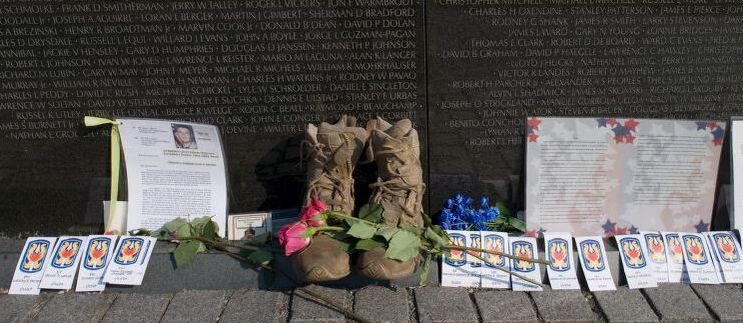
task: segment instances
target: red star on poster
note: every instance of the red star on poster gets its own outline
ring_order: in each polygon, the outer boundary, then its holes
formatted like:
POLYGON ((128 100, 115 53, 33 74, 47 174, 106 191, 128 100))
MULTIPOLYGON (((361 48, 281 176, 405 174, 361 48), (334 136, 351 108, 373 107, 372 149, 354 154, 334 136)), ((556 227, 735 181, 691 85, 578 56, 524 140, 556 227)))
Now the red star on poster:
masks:
POLYGON ((626 137, 625 135, 625 142, 631 144, 633 144, 636 137, 635 137, 631 135, 627 135, 626 137))
POLYGON ((713 130, 719 126, 715 123, 717 122, 712 121, 710 122, 708 122, 707 127, 711 129, 709 130, 713 130))
POLYGON ((721 146, 722 144, 723 138, 716 138, 713 140, 714 146, 721 146))
POLYGON ((615 118, 611 118, 607 121, 607 125, 608 124, 612 127, 614 127, 617 123, 617 122, 615 118))
POLYGON ((628 234, 628 231, 626 227, 617 227, 614 232, 614 235, 624 235, 628 234))
POLYGON ((528 141, 531 142, 537 142, 537 140, 539 136, 536 134, 533 133, 528 136, 528 141))
POLYGON ((618 135, 616 136, 615 137, 615 143, 622 143, 624 138, 624 136, 620 136, 618 135))
POLYGON ((538 130, 541 123, 541 122, 542 121, 537 118, 529 118, 527 122, 528 126, 533 129, 538 130))
POLYGON ((636 131, 636 127, 639 123, 634 119, 630 119, 625 122, 625 126, 628 130, 635 131, 636 131))

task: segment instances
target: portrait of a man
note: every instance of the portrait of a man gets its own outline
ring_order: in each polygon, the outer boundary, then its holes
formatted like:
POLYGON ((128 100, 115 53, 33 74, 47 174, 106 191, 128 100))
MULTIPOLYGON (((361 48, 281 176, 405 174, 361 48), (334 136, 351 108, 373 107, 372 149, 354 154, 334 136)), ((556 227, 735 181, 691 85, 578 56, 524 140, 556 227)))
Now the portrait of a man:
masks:
POLYGON ((197 149, 197 145, 192 127, 190 125, 178 124, 172 124, 172 129, 175 142, 176 148, 187 149, 197 149))

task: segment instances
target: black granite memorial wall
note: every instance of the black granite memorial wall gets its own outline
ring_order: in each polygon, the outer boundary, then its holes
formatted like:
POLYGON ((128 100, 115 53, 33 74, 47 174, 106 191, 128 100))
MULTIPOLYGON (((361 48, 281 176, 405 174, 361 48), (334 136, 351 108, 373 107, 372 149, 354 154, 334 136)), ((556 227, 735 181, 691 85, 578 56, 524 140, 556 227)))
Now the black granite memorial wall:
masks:
POLYGON ((415 0, 375 1, 322 0, 216 1, 96 1, 72 2, 46 1, 0 3, 0 192, 0 232, 59 232, 86 222, 100 222, 100 200, 105 198, 109 148, 106 130, 88 131, 79 127, 82 116, 164 118, 220 125, 229 165, 231 210, 236 211, 298 207, 304 174, 299 164, 299 145, 305 124, 329 121, 344 113, 356 115, 362 123, 376 115, 395 120, 408 117, 425 132, 423 37, 423 4, 415 0))
MULTIPOLYGON (((81 128, 80 121, 84 115, 176 119, 215 124, 221 127, 229 164, 232 212, 295 207, 299 205, 304 171, 297 166, 303 125, 334 119, 344 113, 356 115, 362 123, 378 114, 388 119, 412 118, 423 138, 429 210, 435 212, 449 195, 459 192, 495 195, 518 202, 523 158, 523 132, 525 116, 626 116, 707 119, 723 119, 743 113, 743 4, 728 1, 562 0, 369 0, 320 0, 77 2, 47 0, 0 2, 0 233, 7 235, 33 232, 62 233, 75 226, 100 222, 100 200, 105 198, 108 169, 108 132, 81 128)), ((362 168, 362 178, 374 177, 372 170, 362 168)))
POLYGON ((561 1, 440 1, 431 2, 427 8, 427 40, 431 207, 436 210, 453 191, 504 196, 520 205, 523 195, 519 186, 522 173, 526 116, 630 116, 652 118, 723 119, 743 113, 743 5, 734 1, 561 1))

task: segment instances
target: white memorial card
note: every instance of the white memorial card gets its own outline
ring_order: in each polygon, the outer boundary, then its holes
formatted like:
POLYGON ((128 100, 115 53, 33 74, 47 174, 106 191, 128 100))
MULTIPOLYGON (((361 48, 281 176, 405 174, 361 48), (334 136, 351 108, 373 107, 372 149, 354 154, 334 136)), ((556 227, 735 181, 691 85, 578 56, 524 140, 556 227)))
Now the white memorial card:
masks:
MULTIPOLYGON (((511 288, 511 275, 503 270, 511 270, 509 258, 503 256, 484 253, 484 258, 489 262, 484 265, 481 270, 481 283, 483 288, 492 288, 507 289, 511 288)), ((483 249, 510 255, 509 240, 508 233, 485 231, 481 231, 483 245, 483 249)))
POLYGON ((88 238, 80 263, 78 277, 76 287, 76 292, 104 291, 106 283, 103 280, 106 268, 115 250, 115 244, 117 237, 109 235, 91 235, 88 238))
POLYGON ((573 289, 580 289, 580 285, 577 276, 577 272, 574 266, 572 236, 568 233, 544 232, 545 249, 545 253, 548 263, 547 272, 552 290, 573 289))
POLYGON ((654 272, 649 262, 646 243, 643 235, 639 234, 633 235, 619 235, 615 236, 625 276, 630 289, 634 289, 654 287, 658 286, 654 272))
MULTIPOLYGON (((510 247, 514 256, 526 259, 538 259, 536 239, 531 237, 509 237, 510 247)), ((511 262, 512 271, 516 274, 523 276, 536 282, 541 282, 541 274, 538 263, 525 260, 512 259, 511 262)), ((542 291, 542 287, 529 282, 516 276, 512 276, 512 289, 515 291, 542 291)))
POLYGON ((228 199, 225 162, 219 130, 216 126, 211 125, 174 121, 131 119, 117 119, 125 161, 128 187, 127 231, 144 228, 156 232, 164 224, 176 218, 192 218, 210 216, 219 226, 219 235, 225 238, 228 199))
POLYGON ((526 220, 529 231, 547 231, 570 232, 574 235, 600 235, 605 237, 636 233, 641 230, 691 231, 696 232, 709 230, 714 202, 716 182, 726 123, 710 121, 602 118, 531 118, 527 119, 526 167, 526 220))
POLYGON ((600 236, 592 236, 590 237, 575 237, 579 257, 583 273, 590 291, 596 291, 617 290, 608 265, 604 243, 600 236))
POLYGON ((678 233, 668 232, 661 232, 662 235, 666 244, 666 251, 668 270, 668 281, 672 283, 689 283, 689 277, 685 261, 683 243, 678 233))
POLYGON ((694 233, 679 233, 684 251, 685 262, 689 277, 690 282, 696 284, 719 284, 715 266, 710 257, 707 241, 702 234, 694 233))
POLYGON ((59 238, 49 261, 47 262, 43 277, 39 287, 43 289, 55 289, 68 290, 72 288, 75 276, 80 260, 83 247, 86 243, 88 237, 82 236, 74 236, 72 237, 64 236, 59 238))
POLYGON ((56 237, 29 237, 26 241, 15 271, 8 294, 15 294, 38 295, 40 291, 39 285, 43 276, 43 272, 46 263, 50 257, 57 239, 56 237))
POLYGON ((666 251, 666 244, 664 239, 660 232, 641 232, 644 241, 648 252, 647 257, 657 282, 660 283, 664 283, 669 281, 668 274, 668 263, 666 251))
POLYGON ((122 285, 141 285, 144 276, 157 238, 152 237, 140 236, 121 236, 116 248, 116 250, 106 269, 104 281, 108 283, 122 285))
POLYGON ((709 239, 710 251, 714 259, 716 259, 722 276, 721 282, 728 283, 743 283, 743 261, 740 256, 741 246, 733 232, 726 231, 709 232, 705 233, 709 239))
MULTIPOLYGON (((482 264, 477 259, 467 252, 462 250, 450 250, 450 256, 444 256, 442 263, 442 286, 447 287, 480 287, 480 268, 482 264)), ((447 230, 451 244, 456 246, 467 247, 473 247, 473 243, 471 236, 475 234, 479 235, 479 232, 471 231, 447 230)))

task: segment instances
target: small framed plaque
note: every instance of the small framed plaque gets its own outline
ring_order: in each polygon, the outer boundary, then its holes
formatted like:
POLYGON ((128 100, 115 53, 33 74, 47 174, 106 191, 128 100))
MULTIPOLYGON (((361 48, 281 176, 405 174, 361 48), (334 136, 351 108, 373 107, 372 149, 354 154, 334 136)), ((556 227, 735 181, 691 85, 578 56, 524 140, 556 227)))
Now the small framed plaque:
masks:
POLYGON ((271 212, 257 212, 255 213, 234 214, 228 216, 228 240, 248 240, 256 236, 269 232, 271 228, 271 212))

